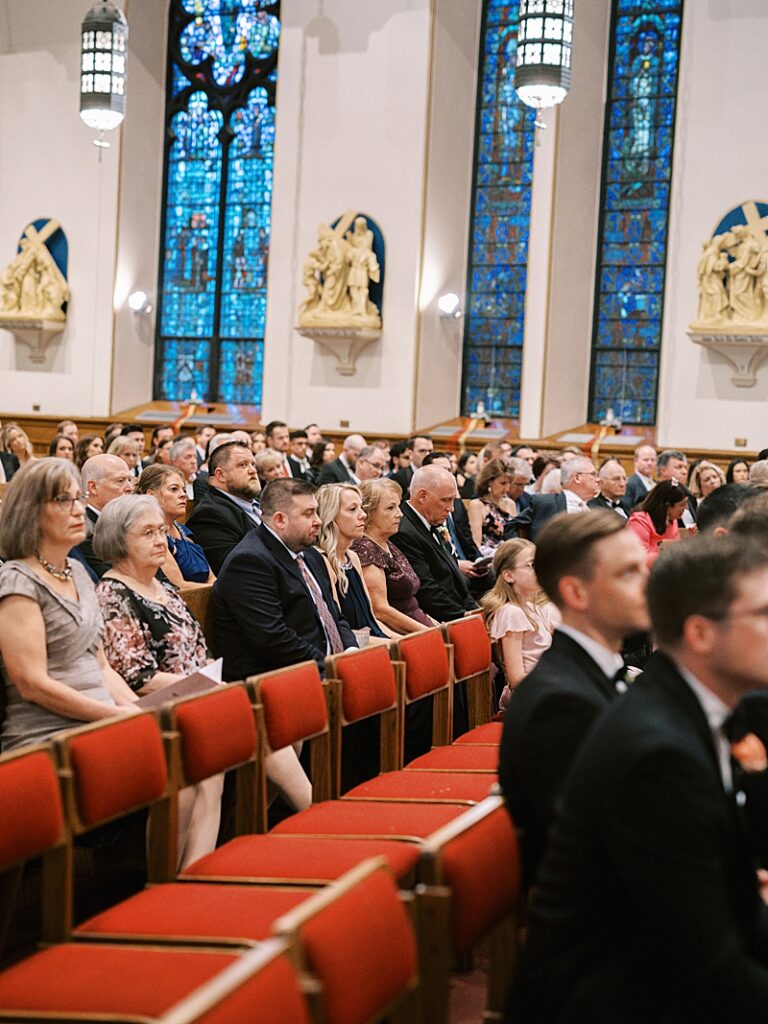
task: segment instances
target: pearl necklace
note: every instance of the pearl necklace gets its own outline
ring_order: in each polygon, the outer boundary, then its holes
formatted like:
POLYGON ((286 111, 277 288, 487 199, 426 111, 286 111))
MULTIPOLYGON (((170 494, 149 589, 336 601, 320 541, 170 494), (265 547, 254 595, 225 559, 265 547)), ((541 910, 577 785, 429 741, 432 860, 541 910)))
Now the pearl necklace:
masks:
POLYGON ((38 553, 36 553, 36 558, 43 568, 56 579, 62 581, 68 581, 72 579, 73 573, 70 565, 68 559, 65 559, 65 566, 62 570, 49 562, 38 553))

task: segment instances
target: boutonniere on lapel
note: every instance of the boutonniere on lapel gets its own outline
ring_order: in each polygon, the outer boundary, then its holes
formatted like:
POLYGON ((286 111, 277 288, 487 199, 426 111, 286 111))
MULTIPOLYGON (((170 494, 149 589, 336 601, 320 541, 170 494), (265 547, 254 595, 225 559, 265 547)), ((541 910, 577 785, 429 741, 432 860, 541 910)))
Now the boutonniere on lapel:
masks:
POLYGON ((634 666, 625 666, 614 675, 614 683, 616 691, 621 694, 626 693, 629 687, 641 672, 640 669, 634 666))
POLYGON ((753 773, 765 771, 768 766, 768 754, 762 741, 753 733, 749 733, 730 743, 731 755, 745 772, 753 773))

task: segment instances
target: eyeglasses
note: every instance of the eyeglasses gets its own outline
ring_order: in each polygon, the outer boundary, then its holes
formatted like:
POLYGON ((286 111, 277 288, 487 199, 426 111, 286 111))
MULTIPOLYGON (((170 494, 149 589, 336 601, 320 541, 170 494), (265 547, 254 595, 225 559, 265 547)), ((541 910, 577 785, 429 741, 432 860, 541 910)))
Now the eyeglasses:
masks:
POLYGON ((84 506, 87 501, 87 495, 80 493, 73 497, 70 495, 62 493, 53 497, 50 502, 59 506, 59 508, 64 509, 70 513, 74 510, 75 503, 78 502, 84 506))
POLYGON ((168 529, 165 525, 160 527, 148 527, 142 530, 137 534, 135 534, 143 540, 151 540, 157 537, 166 538, 168 534, 168 529))
POLYGON ((534 561, 529 561, 527 562, 521 563, 514 566, 515 570, 516 569, 524 568, 532 570, 534 569, 534 561))

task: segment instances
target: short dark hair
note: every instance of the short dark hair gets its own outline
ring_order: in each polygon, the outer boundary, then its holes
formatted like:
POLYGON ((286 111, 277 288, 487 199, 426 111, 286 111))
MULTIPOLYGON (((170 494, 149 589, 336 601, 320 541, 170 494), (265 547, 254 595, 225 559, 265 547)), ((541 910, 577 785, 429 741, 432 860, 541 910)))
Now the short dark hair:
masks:
POLYGON ((211 478, 215 473, 217 468, 224 468, 228 463, 234 453, 234 449, 242 449, 251 454, 251 449, 249 445, 239 441, 229 441, 217 446, 210 455, 208 459, 208 471, 211 478))
MULTIPOLYGON (((764 546, 768 545, 768 494, 764 488, 748 488, 752 493, 748 500, 742 504, 729 521, 729 532, 742 539, 748 538, 764 546)), ((733 485, 742 489, 739 485, 733 485)))
POLYGON ((121 436, 127 436, 132 433, 140 433, 144 434, 144 427, 139 424, 124 424, 120 432, 121 436))
POLYGON ((393 457, 398 457, 409 448, 409 442, 403 441, 398 441, 393 444, 390 449, 390 455, 393 457))
POLYGON ((151 435, 151 443, 155 444, 159 435, 160 431, 169 429, 173 430, 173 425, 169 423, 154 426, 151 435))
POLYGON ((743 537, 716 538, 707 535, 687 542, 665 546, 651 571, 648 588, 648 604, 653 630, 658 641, 663 645, 677 643, 682 637, 685 621, 694 614, 716 619, 724 618, 737 595, 741 578, 757 570, 768 569, 768 549, 745 541, 743 537))
POLYGON ((264 429, 266 437, 270 437, 276 428, 286 427, 287 425, 285 422, 277 420, 268 423, 264 429))
POLYGON ((427 454, 422 462, 422 466, 427 466, 432 464, 435 460, 442 459, 447 459, 450 461, 451 457, 451 453, 444 451, 434 451, 427 454))
POLYGON ((262 516, 265 518, 273 516, 277 511, 287 511, 294 497, 298 497, 315 494, 316 490, 315 486, 308 481, 292 478, 278 478, 268 482, 262 491, 260 500, 262 516))
POLYGON ((764 448, 758 453, 756 461, 760 461, 768 458, 768 448, 764 448))
POLYGON ((417 433, 408 438, 406 444, 406 448, 412 449, 414 444, 417 439, 424 439, 430 441, 432 440, 429 434, 425 433, 417 433))
POLYGON ((657 465, 659 469, 663 468, 673 459, 688 462, 686 455, 681 450, 675 450, 669 449, 661 452, 658 456, 657 461, 657 465))
POLYGON ((536 575, 543 589, 552 602, 560 607, 559 582, 565 575, 574 575, 586 580, 591 578, 596 563, 595 547, 599 542, 625 529, 625 519, 608 510, 595 510, 572 515, 561 513, 553 517, 542 529, 537 536, 534 563, 536 575))
POLYGON ((731 518, 741 507, 747 501, 764 493, 762 488, 739 484, 729 483, 717 488, 701 501, 697 509, 696 519, 698 531, 703 534, 712 533, 717 527, 727 526, 731 518))
POLYGON ((307 430, 294 430, 289 432, 289 440, 293 441, 297 439, 308 439, 307 430))

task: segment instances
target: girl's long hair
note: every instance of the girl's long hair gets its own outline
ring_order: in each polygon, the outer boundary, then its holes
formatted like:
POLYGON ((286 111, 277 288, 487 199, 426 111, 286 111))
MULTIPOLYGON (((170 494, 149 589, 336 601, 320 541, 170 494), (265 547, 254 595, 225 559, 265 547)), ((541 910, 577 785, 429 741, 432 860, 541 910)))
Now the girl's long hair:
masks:
MULTIPOLYGON (((493 568, 496 578, 495 586, 480 600, 484 621, 488 624, 493 615, 505 604, 513 604, 521 609, 534 629, 538 628, 539 624, 532 614, 527 602, 521 600, 515 590, 514 585, 503 579, 503 573, 514 569, 516 561, 522 552, 529 549, 533 555, 536 546, 526 539, 513 539, 504 542, 497 548, 493 561, 493 568)), ((534 605, 545 605, 548 599, 541 589, 533 600, 534 605)))

